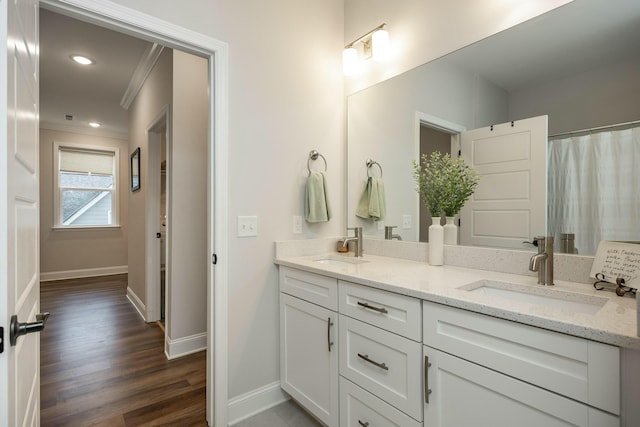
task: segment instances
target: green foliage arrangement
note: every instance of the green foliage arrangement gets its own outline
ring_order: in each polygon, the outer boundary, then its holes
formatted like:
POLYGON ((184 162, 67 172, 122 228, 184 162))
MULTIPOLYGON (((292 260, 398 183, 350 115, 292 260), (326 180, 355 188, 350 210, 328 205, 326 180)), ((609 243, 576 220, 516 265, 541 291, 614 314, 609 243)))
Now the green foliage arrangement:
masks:
POLYGON ((467 165, 461 157, 453 160, 449 154, 443 154, 438 151, 432 153, 430 157, 422 155, 422 167, 417 161, 413 160, 413 175, 417 186, 416 189, 425 204, 429 209, 433 217, 438 217, 444 214, 449 217, 457 215, 466 202, 474 192, 477 186, 479 179, 475 171, 467 165))

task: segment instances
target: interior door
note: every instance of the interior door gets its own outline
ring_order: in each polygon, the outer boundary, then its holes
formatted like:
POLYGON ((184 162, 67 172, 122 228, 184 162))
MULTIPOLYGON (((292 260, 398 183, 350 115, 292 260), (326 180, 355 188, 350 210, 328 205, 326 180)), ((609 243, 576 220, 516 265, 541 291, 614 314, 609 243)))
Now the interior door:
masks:
POLYGON ((460 244, 467 245, 520 248, 524 247, 522 241, 530 241, 532 237, 546 234, 546 207, 547 191, 546 170, 547 148, 547 116, 541 116, 472 130, 461 133, 461 155, 467 164, 474 168, 481 178, 474 194, 460 211, 460 244))
MULTIPOLYGON (((38 0, 0 0, 0 10, 2 34, 0 38, 0 54, 6 58, 1 65, 7 69, 0 71, 0 325, 3 329, 3 351, 0 355, 0 426, 38 426, 40 421, 39 346, 39 333, 31 333, 18 337, 14 345, 9 338, 11 316, 16 315, 19 322, 34 322, 39 311, 39 194, 38 113, 39 109, 38 78, 38 0)), ((20 331, 35 330, 31 327, 20 331)))

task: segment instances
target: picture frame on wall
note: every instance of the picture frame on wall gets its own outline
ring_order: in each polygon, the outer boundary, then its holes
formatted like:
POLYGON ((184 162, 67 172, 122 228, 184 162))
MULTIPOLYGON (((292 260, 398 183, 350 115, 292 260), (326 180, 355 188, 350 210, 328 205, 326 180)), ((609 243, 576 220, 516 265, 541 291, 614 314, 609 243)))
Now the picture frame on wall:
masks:
POLYGON ((130 184, 132 192, 138 191, 140 188, 140 146, 130 155, 130 184))

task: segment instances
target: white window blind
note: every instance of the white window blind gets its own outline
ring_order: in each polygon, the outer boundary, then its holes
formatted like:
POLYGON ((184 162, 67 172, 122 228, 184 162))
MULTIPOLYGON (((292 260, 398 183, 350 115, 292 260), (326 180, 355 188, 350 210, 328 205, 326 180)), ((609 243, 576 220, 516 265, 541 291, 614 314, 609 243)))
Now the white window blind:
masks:
POLYGON ((113 175, 114 169, 114 152, 81 150, 63 147, 60 147, 59 153, 60 157, 59 162, 59 170, 62 172, 70 172, 109 175, 113 175))

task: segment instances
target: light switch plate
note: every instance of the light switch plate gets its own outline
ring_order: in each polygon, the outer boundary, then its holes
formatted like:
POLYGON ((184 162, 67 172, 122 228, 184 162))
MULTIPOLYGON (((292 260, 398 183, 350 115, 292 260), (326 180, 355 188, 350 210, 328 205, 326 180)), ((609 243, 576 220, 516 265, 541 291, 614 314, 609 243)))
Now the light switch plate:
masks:
POLYGON ((402 216, 402 228, 405 229, 411 229, 412 227, 412 216, 407 214, 406 214, 402 216))
POLYGON ((384 221, 379 220, 381 221, 377 221, 377 229, 380 231, 384 230, 384 221))
POLYGON ((293 216, 293 233, 296 234, 301 234, 302 232, 302 216, 293 216))
POLYGON ((238 216, 237 225, 238 229, 237 234, 238 237, 250 237, 258 235, 258 220, 257 216, 238 216))

